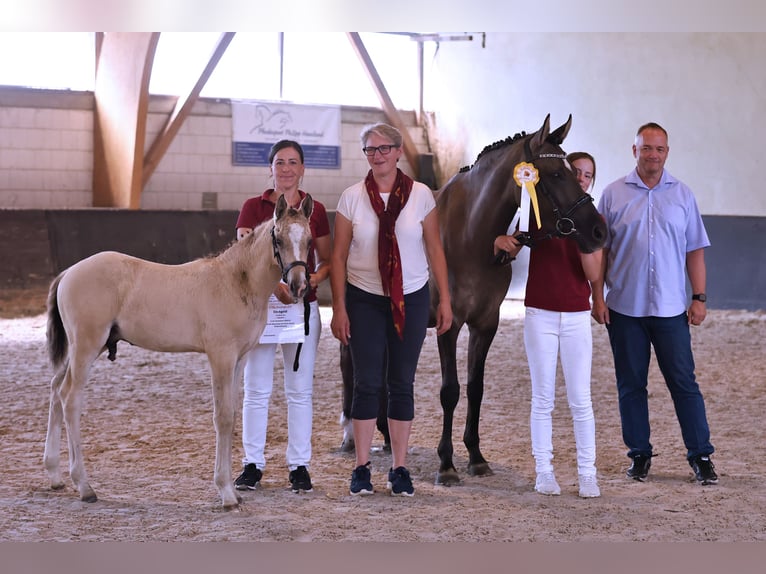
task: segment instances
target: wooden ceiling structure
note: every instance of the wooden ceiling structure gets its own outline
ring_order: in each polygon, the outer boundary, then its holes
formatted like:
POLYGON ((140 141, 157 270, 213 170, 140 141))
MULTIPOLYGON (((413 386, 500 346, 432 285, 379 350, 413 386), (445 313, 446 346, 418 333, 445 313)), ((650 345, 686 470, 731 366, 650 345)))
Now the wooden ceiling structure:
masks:
MULTIPOLYGON (((93 207, 106 207, 139 209, 143 190, 198 99, 201 92, 234 37, 235 32, 225 32, 220 35, 208 60, 198 78, 179 99, 152 143, 145 150, 149 99, 149 86, 153 63, 160 36, 159 32, 137 33, 100 33, 96 34, 96 65, 94 131, 93 207)), ((348 37, 374 88, 388 121, 402 132, 404 153, 417 179, 419 167, 419 154, 370 57, 358 33, 347 33, 348 37)))

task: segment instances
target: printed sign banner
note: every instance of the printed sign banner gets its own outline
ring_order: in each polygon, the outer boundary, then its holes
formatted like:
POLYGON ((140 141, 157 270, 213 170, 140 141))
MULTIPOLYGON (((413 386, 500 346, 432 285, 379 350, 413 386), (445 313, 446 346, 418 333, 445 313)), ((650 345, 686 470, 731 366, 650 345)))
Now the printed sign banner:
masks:
POLYGON ((340 169, 341 150, 341 106, 300 105, 276 102, 254 101, 232 101, 232 163, 236 166, 268 166, 268 153, 272 145, 281 139, 291 139, 300 143, 304 151, 306 168, 340 169))

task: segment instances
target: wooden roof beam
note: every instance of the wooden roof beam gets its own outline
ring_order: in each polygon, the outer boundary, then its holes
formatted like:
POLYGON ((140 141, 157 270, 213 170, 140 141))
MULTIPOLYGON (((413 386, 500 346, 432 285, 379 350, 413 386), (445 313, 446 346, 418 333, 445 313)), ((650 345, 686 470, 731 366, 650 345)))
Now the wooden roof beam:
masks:
POLYGON ((139 209, 142 187, 142 163, 148 106, 148 88, 151 69, 160 33, 136 33, 112 32, 96 35, 96 51, 98 56, 95 87, 93 185, 93 206, 139 209))
POLYGON ((163 127, 157 135, 143 161, 143 176, 142 183, 145 187, 178 132, 186 119, 190 114, 202 90, 234 37, 235 32, 226 32, 221 34, 204 69, 195 83, 186 94, 179 97, 174 108, 163 127))
POLYGON ((398 111, 394 105, 362 41, 359 33, 349 31, 347 35, 368 76, 379 99, 384 112, 390 123, 402 133, 405 156, 416 180, 419 176, 419 153, 398 111))

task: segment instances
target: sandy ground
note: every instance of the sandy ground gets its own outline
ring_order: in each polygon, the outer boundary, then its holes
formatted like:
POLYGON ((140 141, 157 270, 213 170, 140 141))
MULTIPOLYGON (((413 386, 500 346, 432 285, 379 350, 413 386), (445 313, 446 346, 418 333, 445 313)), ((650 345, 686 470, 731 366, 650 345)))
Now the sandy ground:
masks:
MULTIPOLYGON (((528 424, 530 391, 521 335, 521 306, 506 302, 500 329, 489 356, 481 424, 482 449, 495 475, 471 478, 463 471, 468 457, 461 441, 465 411, 464 387, 453 433, 462 484, 451 488, 434 486, 442 414, 438 399, 440 380, 435 333, 429 330, 416 381, 416 412, 408 464, 417 490, 414 499, 390 498, 383 489, 390 458, 378 449, 371 456, 376 495, 358 500, 347 493, 354 458, 339 452, 341 432, 338 422, 341 400, 338 346, 329 331, 330 309, 323 309, 324 326, 316 368, 312 474, 315 492, 299 496, 289 491, 284 456, 286 437, 284 393, 275 383, 269 426, 268 462, 261 489, 245 493, 241 511, 223 512, 212 478, 214 447, 211 393, 205 356, 193 354, 159 354, 120 343, 115 364, 100 356, 87 386, 82 422, 86 465, 100 501, 90 504, 81 502, 68 479, 65 490, 51 491, 42 465, 51 372, 45 353, 45 320, 40 292, 3 293, 0 297, 0 393, 5 403, 0 420, 0 541, 409 541, 430 542, 566 541, 766 541, 766 496, 763 489, 766 452, 764 416, 766 409, 763 368, 766 313, 711 310, 703 326, 692 329, 698 376, 706 400, 720 484, 703 488, 693 481, 667 390, 654 364, 650 379, 652 438, 656 455, 648 482, 639 483, 624 478, 628 461, 621 439, 611 356, 605 329, 594 323, 593 399, 597 425, 598 467, 602 498, 586 500, 578 498, 571 420, 560 379, 554 419, 555 463, 563 495, 549 498, 535 493, 528 424)), ((232 454, 234 473, 240 470, 241 432, 238 424, 232 454)), ((465 330, 459 342, 464 362, 467 334, 465 330)))

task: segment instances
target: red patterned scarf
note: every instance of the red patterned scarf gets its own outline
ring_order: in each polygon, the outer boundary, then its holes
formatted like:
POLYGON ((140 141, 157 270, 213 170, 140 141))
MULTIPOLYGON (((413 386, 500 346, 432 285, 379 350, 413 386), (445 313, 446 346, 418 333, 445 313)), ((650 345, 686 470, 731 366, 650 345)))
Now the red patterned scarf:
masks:
POLYGON ((397 168, 396 180, 386 206, 381 196, 371 170, 366 174, 365 185, 372 207, 379 219, 378 256, 381 279, 384 292, 390 298, 395 330, 402 340, 405 320, 405 310, 403 288, 403 279, 400 253, 395 233, 395 226, 398 216, 408 201, 413 185, 413 180, 397 168))

